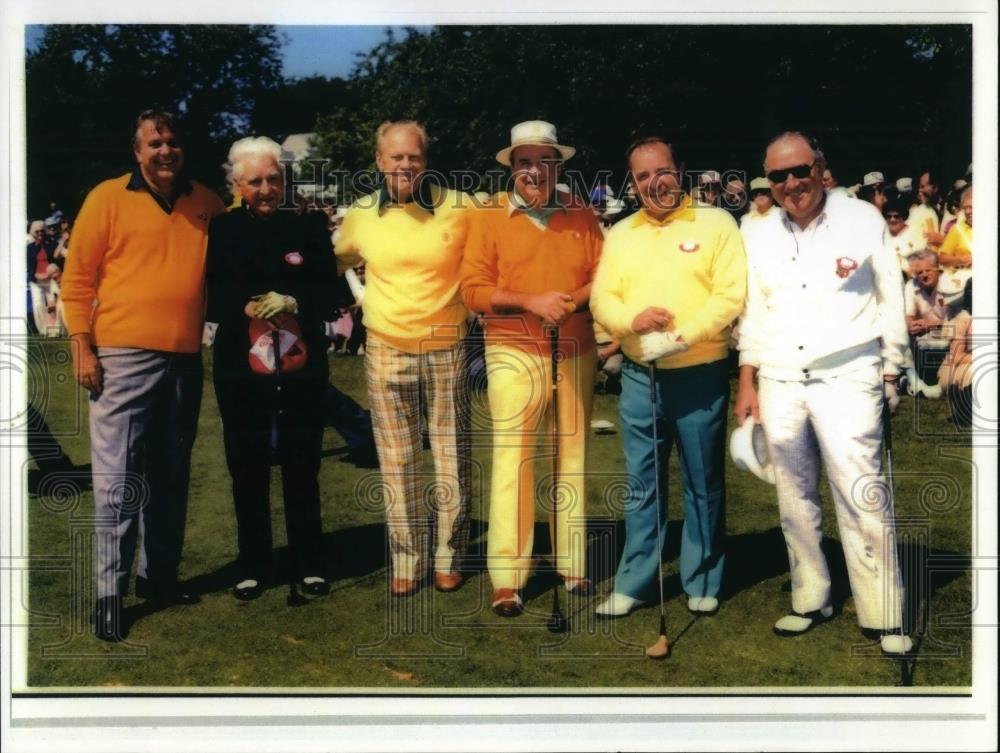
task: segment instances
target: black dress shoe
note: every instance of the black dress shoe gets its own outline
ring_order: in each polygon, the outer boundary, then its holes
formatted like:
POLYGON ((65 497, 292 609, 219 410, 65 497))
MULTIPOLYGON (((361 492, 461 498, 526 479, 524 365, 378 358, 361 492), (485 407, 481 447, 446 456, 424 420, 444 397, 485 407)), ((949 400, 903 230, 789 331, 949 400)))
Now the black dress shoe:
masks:
POLYGON ((125 639, 127 633, 120 596, 100 597, 95 604, 94 625, 95 636, 100 640, 111 642, 119 642, 125 639))
POLYGON ((165 584, 155 583, 141 576, 137 576, 135 592, 138 598, 150 601, 162 606, 183 605, 191 605, 199 603, 201 599, 197 594, 180 589, 177 583, 165 584))
MULTIPOLYGON (((302 593, 311 596, 322 596, 327 595, 330 591, 330 584, 324 579, 307 582, 304 579, 299 581, 299 587, 302 593)), ((307 576, 315 578, 320 576, 307 576)))
POLYGON ((235 585, 232 590, 233 596, 240 601, 251 601, 257 598, 263 593, 263 587, 260 581, 248 579, 235 585), (250 585, 240 585, 246 583, 250 585))

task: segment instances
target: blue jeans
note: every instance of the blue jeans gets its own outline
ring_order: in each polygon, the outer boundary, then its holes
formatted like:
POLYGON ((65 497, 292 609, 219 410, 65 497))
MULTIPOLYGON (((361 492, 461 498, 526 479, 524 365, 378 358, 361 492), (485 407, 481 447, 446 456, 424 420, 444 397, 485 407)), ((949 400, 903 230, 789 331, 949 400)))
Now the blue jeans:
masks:
MULTIPOLYGON (((724 476, 725 438, 729 390, 727 360, 684 368, 656 370, 658 445, 662 493, 667 490, 667 466, 671 448, 677 444, 683 483, 684 519, 680 556, 680 574, 683 590, 690 596, 717 596, 724 566, 725 512, 725 483, 724 476)), ((628 481, 625 519, 626 539, 613 590, 640 599, 656 578, 666 532, 667 514, 663 515, 659 540, 657 536, 657 516, 660 512, 656 502, 653 445, 653 421, 648 367, 626 359, 622 369, 622 391, 619 404, 628 481)))

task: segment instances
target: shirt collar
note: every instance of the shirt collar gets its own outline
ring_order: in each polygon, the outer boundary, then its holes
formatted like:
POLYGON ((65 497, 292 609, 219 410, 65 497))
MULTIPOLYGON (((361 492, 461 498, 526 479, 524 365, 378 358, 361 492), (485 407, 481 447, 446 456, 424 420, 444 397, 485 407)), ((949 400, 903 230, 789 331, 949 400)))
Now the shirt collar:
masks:
POLYGON ((402 203, 397 202, 392 198, 383 182, 379 189, 378 205, 377 209, 379 216, 383 215, 386 209, 395 206, 403 206, 407 204, 414 203, 429 214, 434 215, 438 187, 433 184, 429 184, 426 190, 422 190, 422 182, 418 182, 416 189, 407 201, 402 203))
POLYGON ((811 221, 807 227, 803 229, 796 223, 792 219, 784 208, 779 209, 781 220, 786 229, 790 232, 803 232, 820 226, 826 222, 828 210, 830 205, 830 193, 825 191, 820 213, 811 221))
POLYGON ((557 189, 553 191, 550 204, 540 210, 536 210, 529 206, 517 192, 515 188, 508 192, 508 204, 507 208, 509 217, 516 211, 520 211, 533 216, 548 216, 557 209, 566 212, 566 202, 567 197, 557 189))
MULTIPOLYGON (((136 164, 133 169, 125 189, 132 191, 146 190, 166 213, 170 214, 173 206, 152 190, 143 175, 140 166, 136 164)), ((189 195, 193 189, 191 181, 186 175, 182 174, 175 179, 174 203, 181 194, 189 195)))
POLYGON ((675 221, 694 221, 696 216, 696 211, 692 204, 691 196, 685 194, 682 199, 680 205, 662 219, 657 219, 648 214, 644 208, 635 213, 631 221, 633 227, 638 227, 644 223, 648 223, 660 227, 667 225, 675 221))

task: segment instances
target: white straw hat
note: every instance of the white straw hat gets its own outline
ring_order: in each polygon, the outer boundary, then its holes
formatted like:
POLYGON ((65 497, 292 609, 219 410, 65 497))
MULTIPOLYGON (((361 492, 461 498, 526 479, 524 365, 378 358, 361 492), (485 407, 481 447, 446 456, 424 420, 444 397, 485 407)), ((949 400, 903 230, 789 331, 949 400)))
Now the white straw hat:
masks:
POLYGON ((545 121, 536 120, 523 122, 516 125, 511 129, 511 145, 496 154, 497 161, 504 165, 509 166, 511 153, 516 147, 532 145, 553 147, 559 152, 563 160, 567 160, 575 154, 575 148, 559 144, 555 126, 545 121))
POLYGON ((741 470, 751 472, 759 479, 771 484, 775 483, 774 470, 770 462, 763 427, 754 421, 752 417, 747 417, 743 424, 732 432, 729 445, 730 454, 735 465, 741 470))

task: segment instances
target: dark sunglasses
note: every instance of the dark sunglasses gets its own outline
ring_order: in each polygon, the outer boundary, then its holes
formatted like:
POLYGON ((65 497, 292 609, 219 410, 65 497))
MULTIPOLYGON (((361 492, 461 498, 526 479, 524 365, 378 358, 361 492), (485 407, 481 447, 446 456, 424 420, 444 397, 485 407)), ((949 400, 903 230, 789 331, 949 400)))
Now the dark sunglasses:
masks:
POLYGON ((750 195, 752 199, 760 196, 771 196, 771 191, 768 189, 756 189, 751 191, 750 195))
POLYGON ((769 171, 766 176, 773 184, 779 184, 783 183, 788 179, 789 175, 794 176, 797 180, 802 180, 809 177, 816 162, 807 165, 803 164, 778 170, 769 171))
POLYGON ((888 212, 885 216, 887 220, 892 219, 902 219, 902 214, 895 212, 888 212))

